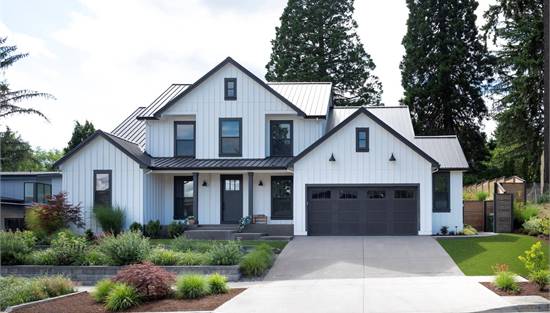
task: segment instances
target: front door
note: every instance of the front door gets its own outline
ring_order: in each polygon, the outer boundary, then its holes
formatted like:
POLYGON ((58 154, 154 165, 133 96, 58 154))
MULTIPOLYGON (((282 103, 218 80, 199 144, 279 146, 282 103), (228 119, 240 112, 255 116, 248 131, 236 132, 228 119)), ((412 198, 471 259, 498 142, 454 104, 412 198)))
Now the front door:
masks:
POLYGON ((221 175, 221 223, 238 223, 242 216, 243 208, 243 175, 221 175))

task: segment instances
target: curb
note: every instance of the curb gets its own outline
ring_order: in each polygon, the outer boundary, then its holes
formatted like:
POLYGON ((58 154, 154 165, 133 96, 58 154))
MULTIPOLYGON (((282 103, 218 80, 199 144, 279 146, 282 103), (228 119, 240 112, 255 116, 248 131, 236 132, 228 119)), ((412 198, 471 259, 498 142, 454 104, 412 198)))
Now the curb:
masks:
POLYGON ((55 300, 71 296, 77 295, 83 293, 88 293, 85 291, 78 291, 76 292, 67 294, 55 297, 48 298, 40 300, 25 303, 7 307, 5 311, 3 312, 7 313, 11 312, 14 310, 21 309, 30 306, 55 300))
POLYGON ((515 305, 492 309, 481 311, 477 311, 473 313, 494 313, 517 312, 549 312, 550 310, 550 304, 527 304, 523 305, 515 305))

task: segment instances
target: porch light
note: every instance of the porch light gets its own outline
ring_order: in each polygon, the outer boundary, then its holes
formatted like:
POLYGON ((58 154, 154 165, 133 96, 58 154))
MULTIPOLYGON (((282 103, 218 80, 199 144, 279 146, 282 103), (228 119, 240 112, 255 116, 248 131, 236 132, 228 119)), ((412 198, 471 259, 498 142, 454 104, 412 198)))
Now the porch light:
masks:
POLYGON ((330 162, 335 162, 336 160, 333 153, 332 153, 330 158, 329 159, 330 162))
POLYGON ((393 152, 390 157, 389 161, 392 162, 396 161, 396 157, 395 159, 393 152))
POLYGON ((203 181, 202 186, 205 187, 207 186, 207 182, 205 181, 203 181))
POLYGON ((263 181, 260 180, 258 186, 263 186, 263 181))

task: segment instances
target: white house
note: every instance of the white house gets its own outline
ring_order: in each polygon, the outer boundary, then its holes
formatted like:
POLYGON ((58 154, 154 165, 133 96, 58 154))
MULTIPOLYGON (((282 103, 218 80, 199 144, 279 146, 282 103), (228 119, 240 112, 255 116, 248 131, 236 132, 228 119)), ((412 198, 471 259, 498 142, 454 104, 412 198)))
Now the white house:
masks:
POLYGON ((332 107, 332 84, 323 82, 265 83, 231 58, 227 58, 193 84, 173 84, 147 107, 140 107, 110 133, 98 131, 56 163, 63 174, 63 187, 72 202, 80 202, 85 209, 88 227, 97 228, 90 212, 95 205, 117 205, 126 211, 126 227, 133 222, 145 223, 157 219, 165 224, 194 215, 200 224, 236 224, 243 216, 262 215, 268 216, 268 224, 291 224, 295 235, 427 235, 438 232, 443 225, 461 231, 463 224, 462 191, 462 176, 468 165, 456 136, 415 136, 408 108, 402 106, 380 107, 332 107))

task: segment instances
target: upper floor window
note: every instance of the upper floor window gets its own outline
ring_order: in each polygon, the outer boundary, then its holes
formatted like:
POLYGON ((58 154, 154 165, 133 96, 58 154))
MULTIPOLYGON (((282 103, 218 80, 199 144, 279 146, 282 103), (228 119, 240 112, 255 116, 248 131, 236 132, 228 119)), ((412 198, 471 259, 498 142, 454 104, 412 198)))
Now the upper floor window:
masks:
POLYGON ((369 150, 369 128, 356 128, 356 152, 368 152, 369 150))
POLYGON ((293 156, 293 125, 292 121, 270 121, 270 146, 271 156, 293 156))
POLYGON ((224 99, 227 100, 236 100, 237 98, 237 79, 235 78, 225 78, 224 81, 224 99))
POLYGON ((240 157, 242 154, 241 150, 242 146, 242 119, 238 118, 220 118, 219 143, 219 156, 236 156, 240 157))
POLYGON ((450 173, 446 172, 437 172, 432 175, 433 193, 433 212, 450 212, 450 173))
POLYGON ((30 203, 34 202, 41 203, 46 203, 48 199, 52 194, 52 188, 51 184, 38 183, 32 182, 25 182, 24 185, 24 199, 25 203, 30 203))
POLYGON ((94 207, 111 207, 112 203, 112 170, 94 170, 94 207))
POLYGON ((189 121, 185 121, 183 122, 175 122, 175 142, 174 155, 177 157, 195 157, 195 122, 189 121))

